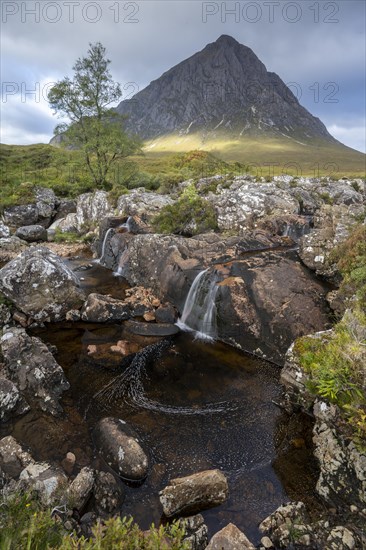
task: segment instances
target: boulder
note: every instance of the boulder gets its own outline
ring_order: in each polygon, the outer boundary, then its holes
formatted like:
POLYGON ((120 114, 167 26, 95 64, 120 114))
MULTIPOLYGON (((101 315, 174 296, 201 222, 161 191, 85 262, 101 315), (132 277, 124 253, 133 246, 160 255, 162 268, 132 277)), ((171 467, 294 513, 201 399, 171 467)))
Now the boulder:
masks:
POLYGON ((213 507, 223 503, 228 497, 228 485, 227 480, 224 474, 218 470, 207 470, 184 477, 170 480, 169 484, 159 493, 160 501, 163 507, 163 511, 166 517, 172 517, 181 514, 188 514, 193 513, 213 507))
POLYGON ((170 196, 152 192, 147 192, 144 188, 132 189, 128 194, 120 196, 117 202, 117 210, 121 216, 137 216, 144 222, 149 222, 157 215, 164 206, 173 204, 174 200, 170 196))
POLYGON ((134 481, 141 481, 146 477, 148 470, 148 458, 141 446, 136 433, 122 420, 111 418, 103 418, 97 425, 94 431, 94 439, 98 450, 108 465, 122 478, 134 481))
POLYGON ((68 489, 68 500, 72 508, 75 508, 79 511, 83 509, 91 496, 93 488, 95 477, 94 471, 88 467, 83 467, 76 477, 71 483, 68 489))
POLYGON ((12 227, 19 227, 27 225, 32 225, 37 223, 38 219, 38 209, 35 204, 29 204, 23 205, 9 207, 4 209, 4 220, 6 224, 12 227))
POLYGON ((69 214, 76 213, 76 201, 74 200, 60 200, 57 206, 56 211, 56 212, 53 218, 53 222, 57 221, 58 219, 65 218, 69 214))
POLYGON ((333 282, 340 282, 340 275, 332 255, 333 250, 340 244, 347 239, 352 226, 357 218, 364 210, 363 205, 346 206, 342 204, 337 206, 326 205, 321 207, 314 218, 314 229, 308 234, 303 236, 299 242, 299 255, 301 259, 306 266, 317 274, 333 282))
POLYGON ((10 235, 10 230, 8 226, 6 226, 0 219, 0 238, 9 237, 10 235))
POLYGON ((86 193, 79 196, 77 200, 76 211, 76 220, 78 231, 85 227, 89 228, 94 225, 98 224, 101 219, 113 214, 114 209, 107 192, 98 190, 92 193, 86 193))
POLYGON ((0 263, 5 263, 10 261, 15 258, 18 254, 22 252, 28 248, 28 244, 24 241, 15 236, 0 238, 0 263))
POLYGON ((183 542, 189 545, 189 550, 205 550, 207 546, 208 540, 207 533, 208 535, 208 529, 201 514, 199 514, 192 516, 183 518, 178 522, 185 527, 185 534, 183 542))
POLYGON ((22 205, 9 207, 4 209, 4 222, 10 226, 18 228, 18 227, 39 224, 46 228, 48 227, 56 208, 57 199, 53 190, 48 188, 36 187, 33 191, 34 199, 31 204, 22 205))
POLYGON ((116 479, 111 473, 107 472, 99 471, 96 475, 94 490, 95 506, 97 514, 102 517, 115 515, 119 512, 125 497, 122 485, 116 479))
POLYGON ((253 229, 257 221, 268 216, 278 216, 298 214, 300 210, 299 202, 289 193, 278 188, 274 182, 263 184, 245 182, 238 186, 239 179, 228 189, 221 189, 218 195, 209 195, 209 200, 211 200, 215 207, 217 215, 217 222, 220 230, 238 231, 243 236, 248 229, 253 229))
POLYGON ((57 505, 63 500, 63 495, 66 495, 67 489, 67 478, 61 470, 47 463, 42 463, 32 462, 23 469, 19 476, 19 488, 28 492, 32 491, 36 494, 42 504, 47 507, 57 505))
POLYGON ((255 550, 255 546, 251 543, 244 533, 237 528, 234 524, 230 523, 214 535, 210 540, 206 550, 255 550))
POLYGON ((13 416, 25 413, 29 410, 29 406, 21 396, 18 389, 14 383, 3 376, 0 376, 0 421, 7 421, 13 416))
POLYGON ((31 407, 37 408, 55 415, 63 411, 59 403, 59 398, 63 391, 70 388, 62 369, 55 360, 45 344, 38 338, 28 336, 25 330, 21 328, 13 328, 6 331, 0 340, 1 348, 8 377, 17 387, 20 393, 31 407))
POLYGON ((6 436, 0 440, 0 468, 9 478, 17 479, 24 468, 30 464, 34 463, 32 456, 21 447, 14 437, 10 436, 6 436))
POLYGON ((15 235, 19 238, 27 242, 47 241, 48 237, 47 230, 43 226, 39 225, 30 225, 28 226, 23 226, 17 229, 15 235))
POLYGON ((81 311, 82 319, 89 322, 101 322, 114 321, 114 322, 128 319, 130 316, 130 308, 124 301, 116 299, 101 294, 91 293, 88 297, 81 311))
POLYGON ((38 321, 59 321, 65 318, 67 311, 81 305, 85 294, 79 287, 79 281, 75 275, 64 263, 59 257, 46 248, 40 247, 32 247, 25 251, 0 270, 0 291, 15 304, 17 308, 27 315, 38 321))

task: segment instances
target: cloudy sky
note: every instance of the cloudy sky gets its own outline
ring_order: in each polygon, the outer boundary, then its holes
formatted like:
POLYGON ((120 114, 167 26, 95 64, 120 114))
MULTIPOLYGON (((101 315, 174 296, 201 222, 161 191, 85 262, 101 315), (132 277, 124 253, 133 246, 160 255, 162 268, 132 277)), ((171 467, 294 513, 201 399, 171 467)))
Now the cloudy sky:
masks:
POLYGON ((52 84, 67 75, 72 76, 72 66, 77 58, 86 54, 90 42, 100 41, 107 49, 114 79, 121 83, 126 99, 174 65, 203 48, 207 43, 215 41, 221 34, 228 34, 252 49, 270 71, 276 72, 291 88, 305 107, 324 122, 332 135, 349 146, 365 152, 365 4, 364 0, 310 1, 263 0, 247 1, 144 0, 140 1, 106 0, 93 1, 83 0, 31 1, 1 0, 2 35, 1 42, 2 117, 1 142, 10 144, 47 143, 52 136, 57 121, 47 103, 47 91, 52 84))

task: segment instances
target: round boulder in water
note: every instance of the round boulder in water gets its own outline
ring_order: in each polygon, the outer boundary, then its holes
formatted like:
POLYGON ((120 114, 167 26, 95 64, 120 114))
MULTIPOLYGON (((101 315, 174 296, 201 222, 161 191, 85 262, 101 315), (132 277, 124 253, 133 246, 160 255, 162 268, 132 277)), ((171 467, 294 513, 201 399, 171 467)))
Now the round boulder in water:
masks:
POLYGON ((148 459, 146 454, 140 445, 137 434, 122 420, 114 418, 108 417, 98 422, 94 432, 94 438, 97 449, 110 467, 122 478, 134 481, 141 481, 146 477, 148 470, 148 459))

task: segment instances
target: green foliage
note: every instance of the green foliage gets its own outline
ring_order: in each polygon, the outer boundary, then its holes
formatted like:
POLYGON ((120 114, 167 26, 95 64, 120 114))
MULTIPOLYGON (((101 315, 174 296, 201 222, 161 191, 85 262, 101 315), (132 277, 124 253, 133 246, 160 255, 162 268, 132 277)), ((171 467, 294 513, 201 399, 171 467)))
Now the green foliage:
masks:
POLYGON ((332 333, 323 334, 319 338, 311 337, 304 337, 297 340, 294 349, 299 357, 300 364, 309 377, 307 388, 313 393, 339 406, 348 419, 356 441, 366 436, 366 398, 365 375, 366 353, 366 315, 360 309, 356 309, 352 312, 347 313, 342 320, 334 328, 332 333))
POLYGON ((25 549, 30 550, 45 550, 49 548, 61 548, 63 537, 65 533, 61 523, 52 518, 50 512, 42 510, 40 503, 29 494, 17 494, 8 499, 3 499, 0 503, 0 546, 1 550, 25 549))
POLYGON ((356 295, 360 303, 361 307, 366 308, 366 225, 360 224, 355 227, 345 242, 341 244, 334 253, 333 258, 338 264, 339 269, 343 277, 340 289, 340 292, 348 296, 356 295))
POLYGON ((87 540, 84 536, 80 538, 74 533, 67 533, 58 517, 52 517, 50 510, 43 510, 38 500, 30 494, 15 494, 8 498, 1 498, 0 503, 0 550, 46 550, 50 549, 57 550, 162 550, 187 550, 191 547, 183 540, 185 535, 185 528, 182 522, 176 521, 169 525, 156 528, 153 524, 147 532, 142 532, 132 518, 123 518, 117 517, 109 519, 105 523, 97 522, 92 529, 93 536, 87 540))
POLYGON ((112 166, 119 159, 125 158, 139 150, 141 144, 139 139, 128 137, 122 127, 123 118, 110 106, 120 99, 122 95, 120 85, 113 82, 108 66, 111 61, 105 58, 106 49, 99 43, 89 45, 88 56, 77 60, 73 68, 74 76, 72 80, 67 77, 55 84, 51 89, 48 96, 51 107, 58 116, 69 119, 69 123, 64 123, 57 126, 55 134, 61 136, 61 145, 78 149, 82 152, 85 164, 90 173, 95 184, 108 190, 112 187, 108 185, 107 176, 112 166))
POLYGON ((186 235, 194 235, 217 229, 216 217, 214 208, 212 204, 198 195, 196 187, 192 184, 187 186, 178 201, 173 204, 163 207, 160 212, 153 221, 153 225, 156 231, 162 233, 170 233, 186 235))
POLYGON ((189 550, 189 545, 183 541, 185 531, 177 521, 164 528, 163 525, 156 529, 153 524, 148 532, 142 532, 137 525, 133 522, 132 518, 117 518, 108 519, 104 524, 98 522, 93 529, 93 537, 89 539, 82 538, 78 539, 69 537, 63 541, 62 550, 121 550, 189 550))

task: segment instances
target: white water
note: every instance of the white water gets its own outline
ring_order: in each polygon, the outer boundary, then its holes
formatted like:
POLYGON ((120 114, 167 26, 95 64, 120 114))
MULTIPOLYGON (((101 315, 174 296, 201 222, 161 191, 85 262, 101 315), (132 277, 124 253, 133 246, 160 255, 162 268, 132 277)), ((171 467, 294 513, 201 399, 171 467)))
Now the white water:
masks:
POLYGON ((109 228, 105 234, 102 246, 102 249, 100 258, 96 259, 95 262, 96 263, 101 264, 104 259, 106 244, 108 237, 111 231, 113 231, 113 228, 109 228))
POLYGON ((195 331, 196 337, 209 340, 214 340, 217 335, 216 312, 216 306, 215 302, 216 296, 218 290, 216 273, 208 273, 208 268, 198 274, 193 282, 186 299, 184 309, 182 315, 177 324, 182 330, 191 331, 195 331))

